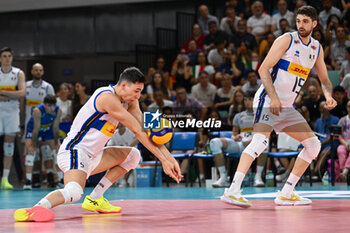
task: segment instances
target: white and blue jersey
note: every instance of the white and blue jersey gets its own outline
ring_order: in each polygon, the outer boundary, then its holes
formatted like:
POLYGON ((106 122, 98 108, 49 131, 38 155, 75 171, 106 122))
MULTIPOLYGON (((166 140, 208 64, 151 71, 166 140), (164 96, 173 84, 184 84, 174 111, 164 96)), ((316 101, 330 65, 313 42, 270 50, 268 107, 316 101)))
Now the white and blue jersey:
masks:
MULTIPOLYGON (((18 82, 19 78, 18 77, 21 70, 20 69, 15 67, 11 67, 11 70, 5 74, 2 70, 0 66, 0 90, 10 91, 14 91, 18 90, 18 82)), ((6 115, 11 114, 19 114, 19 99, 9 99, 11 100, 4 101, 0 101, 0 117, 2 114, 6 115)))
MULTIPOLYGON (((300 38, 298 32, 287 33, 290 35, 291 39, 288 49, 278 62, 271 72, 271 75, 275 89, 283 108, 291 108, 297 95, 307 78, 319 55, 320 49, 320 43, 311 37, 308 44, 304 44, 300 38)), ((263 110, 263 108, 269 108, 271 100, 262 84, 255 95, 254 101, 255 117, 255 122, 260 122, 263 110)))
MULTIPOLYGON (((53 114, 49 114, 45 112, 44 104, 40 104, 36 107, 41 111, 41 116, 40 127, 39 131, 38 138, 43 141, 51 140, 54 138, 53 135, 53 124, 57 116, 57 114, 59 107, 57 104, 56 106, 53 114)), ((32 138, 32 133, 34 126, 34 120, 32 115, 28 122, 27 127, 26 135, 26 139, 28 139, 32 138)))
MULTIPOLYGON (((83 151, 92 157, 96 157, 106 144, 113 135, 116 129, 119 122, 111 115, 105 112, 99 112, 96 107, 96 99, 101 93, 106 92, 110 92, 115 94, 114 85, 111 85, 106 87, 102 87, 96 90, 85 105, 81 108, 74 120, 71 127, 70 131, 67 136, 64 140, 60 148, 59 153, 64 153, 64 151, 70 151, 70 154, 77 156, 76 153, 79 151, 83 151)), ((128 105, 126 103, 122 103, 125 109, 128 109, 128 105)))

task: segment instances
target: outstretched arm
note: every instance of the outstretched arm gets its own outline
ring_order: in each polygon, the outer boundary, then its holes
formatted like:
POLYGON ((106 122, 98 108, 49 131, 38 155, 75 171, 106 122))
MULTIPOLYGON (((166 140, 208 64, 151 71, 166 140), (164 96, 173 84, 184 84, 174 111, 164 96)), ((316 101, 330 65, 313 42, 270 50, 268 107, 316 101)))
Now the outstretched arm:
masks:
POLYGON ((272 114, 278 115, 282 108, 279 98, 273 85, 272 78, 270 74, 270 70, 274 67, 283 55, 287 50, 291 41, 290 35, 286 34, 276 39, 269 51, 266 57, 260 67, 258 71, 262 82, 267 93, 271 99, 270 110, 272 114))
POLYGON ((315 67, 322 85, 322 89, 325 97, 326 99, 326 103, 325 108, 329 109, 330 110, 334 108, 337 104, 335 100, 332 97, 332 85, 329 79, 327 69, 324 60, 324 54, 322 46, 320 46, 320 50, 319 55, 315 63, 315 67))
POLYGON ((96 108, 101 112, 106 112, 111 115, 117 120, 128 128, 145 147, 149 150, 161 161, 163 166, 164 172, 178 182, 180 182, 176 175, 175 169, 170 163, 159 148, 153 144, 145 132, 144 132, 137 119, 123 107, 120 101, 114 94, 105 92, 98 96, 96 100, 96 108))

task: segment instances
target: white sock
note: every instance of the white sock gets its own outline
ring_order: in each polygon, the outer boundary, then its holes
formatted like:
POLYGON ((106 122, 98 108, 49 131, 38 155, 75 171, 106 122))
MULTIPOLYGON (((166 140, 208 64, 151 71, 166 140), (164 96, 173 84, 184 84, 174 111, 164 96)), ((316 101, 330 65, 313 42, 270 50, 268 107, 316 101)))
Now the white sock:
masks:
POLYGON ((281 165, 278 159, 274 161, 276 167, 282 166, 281 165))
POLYGON ((96 200, 103 196, 104 192, 113 184, 104 176, 97 185, 94 189, 90 195, 91 198, 96 200))
POLYGON ((200 174, 199 177, 201 180, 205 178, 205 175, 204 174, 200 174))
POLYGON ((8 178, 10 170, 8 169, 3 169, 3 174, 2 178, 8 178))
POLYGON ((220 176, 220 180, 222 178, 227 179, 227 174, 225 166, 222 166, 218 167, 218 168, 220 176))
POLYGON ((31 181, 32 179, 32 173, 26 173, 26 179, 31 181))
POLYGON ((45 198, 41 199, 35 206, 40 206, 50 209, 52 206, 50 202, 45 198))
POLYGON ((257 173, 256 174, 261 176, 264 168, 264 166, 257 166, 257 173))
POLYGON ((47 173, 53 173, 53 168, 48 168, 46 169, 47 173))
POLYGON ((290 196, 290 195, 292 192, 295 186, 300 178, 301 177, 298 177, 292 173, 291 172, 281 192, 283 196, 290 196))
POLYGON ((229 192, 232 192, 240 189, 241 186, 244 178, 245 176, 245 174, 241 172, 236 172, 233 179, 232 183, 229 189, 229 192))

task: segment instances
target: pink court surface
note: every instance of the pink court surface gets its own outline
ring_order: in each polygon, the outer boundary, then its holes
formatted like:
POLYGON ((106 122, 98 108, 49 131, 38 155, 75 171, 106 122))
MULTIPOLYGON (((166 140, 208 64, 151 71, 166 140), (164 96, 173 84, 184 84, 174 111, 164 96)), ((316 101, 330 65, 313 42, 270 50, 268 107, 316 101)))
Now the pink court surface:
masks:
POLYGON ((271 200, 253 200, 253 207, 244 209, 226 204, 218 200, 138 200, 112 201, 111 204, 123 206, 123 214, 96 214, 87 212, 81 209, 80 204, 61 206, 54 209, 56 216, 54 221, 46 223, 24 222, 15 222, 12 217, 15 209, 0 210, 0 232, 72 232, 76 233, 83 232, 203 232, 275 232, 282 233, 299 232, 316 233, 327 232, 349 232, 350 226, 350 200, 313 200, 312 206, 286 207, 276 206, 271 200))

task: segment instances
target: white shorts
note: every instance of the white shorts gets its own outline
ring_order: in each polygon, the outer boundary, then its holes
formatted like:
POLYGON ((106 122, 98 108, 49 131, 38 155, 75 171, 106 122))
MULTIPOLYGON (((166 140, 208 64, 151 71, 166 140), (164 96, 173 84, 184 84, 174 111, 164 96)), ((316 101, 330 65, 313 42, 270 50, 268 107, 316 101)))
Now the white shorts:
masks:
POLYGON ((1 113, 0 120, 0 135, 4 135, 5 134, 7 135, 12 133, 13 134, 20 132, 20 122, 19 113, 17 112, 9 114, 7 114, 1 113))
POLYGON ((281 112, 280 112, 279 116, 275 115, 270 112, 270 98, 266 97, 264 99, 260 100, 257 94, 254 99, 253 105, 255 118, 254 119, 254 123, 264 123, 271 126, 277 133, 281 133, 284 128, 301 123, 307 123, 304 117, 296 110, 292 107, 283 107, 281 112))
POLYGON ((285 133, 280 133, 279 135, 278 133, 277 148, 278 150, 283 149, 288 150, 297 151, 300 144, 300 142, 289 136, 285 133))
POLYGON ((57 164, 58 166, 64 173, 72 169, 76 169, 81 170, 87 173, 87 178, 88 178, 93 170, 97 167, 101 160, 103 153, 104 150, 101 150, 98 154, 93 156, 89 154, 83 150, 78 149, 68 150, 63 149, 58 151, 57 158, 57 164))

